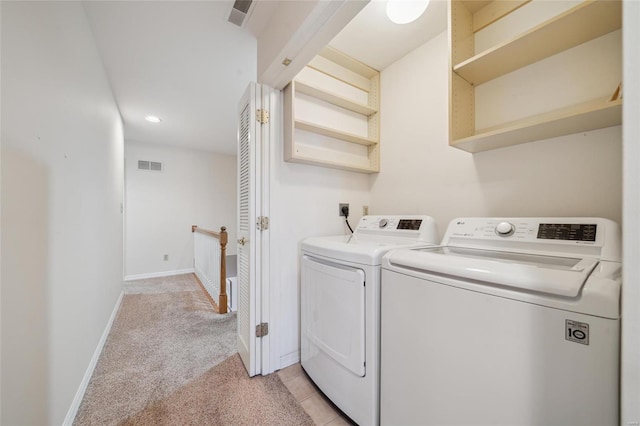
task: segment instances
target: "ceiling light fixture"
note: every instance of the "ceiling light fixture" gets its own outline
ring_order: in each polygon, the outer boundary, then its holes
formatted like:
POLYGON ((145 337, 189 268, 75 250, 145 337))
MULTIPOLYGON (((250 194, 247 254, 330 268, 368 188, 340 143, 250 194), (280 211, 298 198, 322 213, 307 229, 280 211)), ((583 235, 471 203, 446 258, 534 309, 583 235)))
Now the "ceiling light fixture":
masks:
POLYGON ((144 118, 148 121, 152 123, 159 123, 163 120, 162 119, 156 116, 150 115, 148 115, 144 118))
POLYGON ((388 18, 393 22, 397 24, 406 24, 414 21, 420 17, 426 10, 429 4, 429 0, 388 0, 387 2, 386 11, 388 18))

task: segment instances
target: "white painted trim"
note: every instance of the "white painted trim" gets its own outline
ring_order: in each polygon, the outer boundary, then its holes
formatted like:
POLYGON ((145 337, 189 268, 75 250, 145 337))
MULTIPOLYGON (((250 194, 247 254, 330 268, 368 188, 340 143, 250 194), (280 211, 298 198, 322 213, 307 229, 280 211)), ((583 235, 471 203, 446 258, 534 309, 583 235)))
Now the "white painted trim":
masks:
POLYGON ((131 275, 125 276, 124 281, 131 281, 135 280, 151 278, 164 277, 184 274, 193 273, 195 272, 194 268, 186 268, 186 269, 167 271, 152 273, 131 275))
POLYGON ((64 420, 63 426, 71 426, 76 416, 90 380, 109 334, 114 321, 118 312, 124 295, 124 291, 121 291, 107 324, 91 359, 88 367, 78 389, 70 407, 64 420))
MULTIPOLYGON (((276 369, 272 361, 272 356, 277 347, 277 323, 272 322, 272 316, 271 298, 274 293, 270 278, 270 246, 271 232, 268 228, 261 232, 260 267, 260 292, 259 290, 261 309, 260 307, 261 318, 260 322, 269 324, 271 331, 265 336, 261 338, 261 374, 266 375, 273 373, 276 369)), ((271 145, 274 141, 281 122, 276 103, 277 95, 276 90, 262 84, 261 94, 262 102, 262 109, 268 111, 271 118, 269 123, 262 125, 261 150, 260 157, 261 167, 260 187, 261 197, 260 216, 270 217, 270 165, 271 145)))
POLYGON ((621 371, 621 426, 640 425, 640 348, 640 266, 637 261, 640 254, 640 171, 637 164, 640 159, 640 124, 637 119, 640 109, 640 81, 637 76, 640 63, 637 42, 640 38, 640 3, 636 1, 623 1, 623 87, 624 93, 623 116, 623 261, 621 371))
POLYGON ((305 65, 320 51, 368 4, 370 0, 361 1, 338 0, 329 2, 325 1, 318 1, 312 12, 308 15, 291 36, 288 41, 273 58, 273 62, 264 69, 259 77, 259 82, 270 86, 281 91, 305 65), (283 65, 284 58, 293 59, 288 66, 283 65))
POLYGON ((280 357, 280 369, 282 369, 294 364, 300 362, 300 351, 296 351, 280 357))

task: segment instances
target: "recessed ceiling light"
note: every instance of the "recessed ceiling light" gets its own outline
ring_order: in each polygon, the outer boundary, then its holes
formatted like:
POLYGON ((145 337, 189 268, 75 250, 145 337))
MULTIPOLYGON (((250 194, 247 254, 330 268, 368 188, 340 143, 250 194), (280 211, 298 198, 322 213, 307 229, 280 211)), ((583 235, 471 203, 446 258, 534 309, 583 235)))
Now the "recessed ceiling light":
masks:
POLYGON ((387 0, 386 12, 388 17, 392 22, 399 24, 406 24, 414 21, 420 17, 426 10, 429 4, 429 0, 387 0))
POLYGON ((152 123, 159 123, 163 120, 162 119, 156 116, 150 115, 148 115, 144 118, 148 121, 152 123))

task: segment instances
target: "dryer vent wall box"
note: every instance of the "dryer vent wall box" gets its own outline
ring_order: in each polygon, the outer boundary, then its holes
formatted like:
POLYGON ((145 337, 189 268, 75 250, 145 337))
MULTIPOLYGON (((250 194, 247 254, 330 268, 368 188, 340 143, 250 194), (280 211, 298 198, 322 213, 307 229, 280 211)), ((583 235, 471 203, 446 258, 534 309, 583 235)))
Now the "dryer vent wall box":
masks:
POLYGON ((598 218, 460 218, 451 222, 440 246, 415 249, 402 248, 388 252, 382 261, 381 308, 381 424, 452 424, 532 425, 551 424, 594 426, 618 424, 621 266, 620 259, 621 240, 619 226, 610 220, 598 218))
POLYGON ((359 425, 379 425, 379 387, 380 267, 382 256, 391 249, 403 247, 427 247, 438 243, 438 235, 434 220, 427 216, 363 216, 351 236, 343 236, 307 238, 302 244, 301 275, 301 364, 305 371, 327 397, 359 425))

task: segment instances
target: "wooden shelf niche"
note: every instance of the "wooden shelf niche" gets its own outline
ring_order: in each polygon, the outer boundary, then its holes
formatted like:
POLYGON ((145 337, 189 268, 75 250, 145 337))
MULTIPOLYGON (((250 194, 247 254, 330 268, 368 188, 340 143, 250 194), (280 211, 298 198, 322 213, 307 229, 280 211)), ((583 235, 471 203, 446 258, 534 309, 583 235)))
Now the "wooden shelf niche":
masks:
POLYGON ((566 2, 519 0, 499 1, 449 0, 450 83, 450 145, 471 152, 477 152, 622 124, 622 100, 610 98, 621 79, 621 36, 622 13, 621 0, 593 0, 566 2))
POLYGON ((284 90, 284 159, 288 161, 367 173, 379 172, 379 72, 328 46, 304 68, 284 90))

